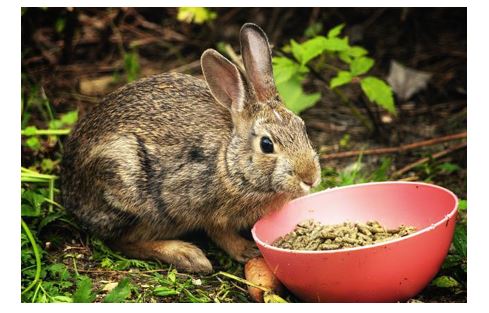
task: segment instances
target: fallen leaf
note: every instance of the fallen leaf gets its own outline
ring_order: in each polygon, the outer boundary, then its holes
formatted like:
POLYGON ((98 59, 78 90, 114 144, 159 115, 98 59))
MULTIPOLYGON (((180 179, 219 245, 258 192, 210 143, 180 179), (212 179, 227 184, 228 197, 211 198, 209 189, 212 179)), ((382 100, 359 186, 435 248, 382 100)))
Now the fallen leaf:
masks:
POLYGON ((432 74, 427 72, 420 71, 404 66, 396 61, 392 60, 391 62, 389 74, 387 80, 399 99, 403 101, 407 100, 415 94, 426 87, 428 82, 432 76, 432 74))
POLYGON ((113 290, 118 284, 118 282, 110 282, 112 283, 108 283, 103 287, 102 291, 106 291, 109 292, 113 290))

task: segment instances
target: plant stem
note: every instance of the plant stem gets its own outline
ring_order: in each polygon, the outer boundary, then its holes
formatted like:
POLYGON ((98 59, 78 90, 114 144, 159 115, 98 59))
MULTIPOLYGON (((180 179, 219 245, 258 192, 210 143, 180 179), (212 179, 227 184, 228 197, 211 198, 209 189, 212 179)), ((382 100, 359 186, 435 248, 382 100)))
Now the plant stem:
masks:
POLYGON ((270 289, 260 286, 250 282, 249 281, 234 275, 226 272, 221 271, 216 274, 219 274, 227 277, 238 281, 242 283, 246 284, 259 289, 266 292, 266 291, 270 291, 270 289))
POLYGON ((67 135, 70 133, 71 129, 40 129, 42 130, 37 130, 31 134, 29 131, 29 135, 26 135, 25 130, 21 130, 21 135, 28 136, 50 135, 67 135))
POLYGON ((21 225, 29 240, 32 246, 35 257, 36 265, 36 271, 34 280, 31 283, 27 288, 22 291, 22 294, 26 293, 29 290, 39 281, 41 272, 41 263, 40 254, 37 245, 33 236, 29 228, 25 222, 21 218, 21 225))

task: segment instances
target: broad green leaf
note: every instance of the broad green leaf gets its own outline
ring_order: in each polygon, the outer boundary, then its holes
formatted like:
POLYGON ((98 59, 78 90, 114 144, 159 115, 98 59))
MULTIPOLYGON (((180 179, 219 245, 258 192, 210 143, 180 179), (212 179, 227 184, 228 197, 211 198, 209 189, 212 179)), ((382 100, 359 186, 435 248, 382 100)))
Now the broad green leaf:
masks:
POLYGON ((122 302, 128 298, 131 294, 131 285, 128 279, 129 278, 123 278, 119 283, 104 299, 103 302, 106 303, 118 303, 122 302))
POLYGON ((293 53, 294 58, 302 64, 304 64, 303 61, 304 51, 303 46, 292 39, 290 42, 291 49, 292 55, 293 53))
POLYGON ((338 72, 337 76, 331 79, 330 84, 330 88, 332 89, 334 88, 348 83, 351 82, 352 78, 352 76, 350 72, 345 71, 342 71, 338 72))
POLYGON ((177 20, 187 23, 204 24, 202 23, 208 22, 213 20, 217 17, 217 13, 206 8, 202 7, 180 7, 178 9, 177 20))
POLYGON ((346 51, 348 55, 355 58, 363 56, 369 53, 368 52, 368 51, 362 47, 360 46, 352 46, 346 51))
POLYGON ((458 254, 462 256, 462 257, 466 259, 467 257, 467 239, 466 226, 461 224, 456 226, 454 235, 453 240, 453 244, 458 254))
POLYGON ((377 104, 391 113, 395 115, 397 113, 395 108, 393 95, 391 87, 381 80, 377 78, 372 76, 368 76, 361 80, 361 87, 364 93, 365 93, 369 100, 377 104))
POLYGON ((37 132, 37 128, 34 126, 29 126, 24 129, 24 135, 27 136, 32 136, 36 134, 37 132))
POLYGON ((77 288, 74 294, 73 295, 73 302, 78 303, 90 303, 94 301, 95 299, 95 295, 92 291, 92 282, 90 278, 86 276, 82 276, 77 282, 77 288))
POLYGON ((333 38, 338 36, 341 32, 345 25, 346 24, 341 24, 334 27, 328 32, 327 37, 329 38, 333 38))
POLYGON ((272 61, 273 63, 273 69, 274 79, 276 84, 280 84, 290 79, 294 76, 299 74, 301 72, 301 68, 299 64, 288 58, 284 57, 274 57, 272 61))
POLYGON ((47 225, 59 219, 60 218, 65 216, 67 214, 64 212, 54 212, 49 214, 43 218, 39 224, 39 230, 40 230, 47 225))
POLYGON ((299 114, 306 109, 314 105, 321 97, 320 93, 305 94, 302 88, 301 81, 299 77, 295 76, 289 80, 277 85, 277 89, 283 100, 286 107, 296 114, 299 114))
POLYGON ((351 75, 356 76, 363 74, 369 71, 374 64, 374 60, 370 58, 366 57, 358 57, 360 58, 356 58, 351 62, 350 67, 351 75))
POLYGON ((67 268, 64 264, 60 263, 55 263, 51 265, 46 269, 51 273, 52 276, 56 277, 61 281, 63 281, 69 279, 71 276, 67 268))
POLYGON ((51 298, 52 302, 57 303, 72 303, 73 301, 73 299, 71 297, 59 295, 51 298))
POLYGON ((348 38, 346 37, 344 38, 325 38, 324 43, 323 41, 324 49, 333 52, 349 50, 348 38))
POLYGON ((76 111, 71 111, 62 115, 60 119, 63 124, 66 125, 73 125, 78 119, 78 111, 74 110, 76 111))
POLYGON ((324 37, 322 36, 318 36, 305 42, 301 44, 301 51, 302 55, 300 60, 302 65, 306 64, 311 60, 320 55, 324 52, 326 45, 326 41, 328 40, 324 37))
POLYGON ((40 216, 41 212, 41 207, 45 200, 45 196, 41 194, 34 191, 28 190, 23 190, 21 196, 21 216, 40 216))
POLYGON ((347 52, 348 51, 342 51, 338 53, 338 56, 344 63, 349 64, 351 63, 353 59, 352 58, 347 52))
POLYGON ((433 280, 431 284, 435 286, 443 288, 447 288, 456 287, 460 285, 457 280, 450 276, 439 276, 433 280))
POLYGON ((179 292, 173 288, 165 287, 166 286, 155 287, 153 294, 154 292, 154 295, 164 297, 166 296, 177 295, 179 294, 179 292))

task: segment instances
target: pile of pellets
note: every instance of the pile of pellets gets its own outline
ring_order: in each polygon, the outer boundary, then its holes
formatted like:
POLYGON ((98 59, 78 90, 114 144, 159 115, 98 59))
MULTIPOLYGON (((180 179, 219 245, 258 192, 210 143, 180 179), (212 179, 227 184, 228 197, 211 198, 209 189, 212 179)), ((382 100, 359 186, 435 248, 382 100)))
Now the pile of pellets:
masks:
POLYGON ((285 249, 296 250, 311 250, 315 251, 326 250, 334 250, 369 245, 390 240, 397 238, 403 237, 416 231, 415 227, 402 225, 395 229, 387 229, 381 225, 378 221, 368 221, 367 224, 347 222, 335 225, 324 225, 317 221, 312 220, 306 220, 298 224, 293 231, 279 238, 272 243, 273 246, 285 249))

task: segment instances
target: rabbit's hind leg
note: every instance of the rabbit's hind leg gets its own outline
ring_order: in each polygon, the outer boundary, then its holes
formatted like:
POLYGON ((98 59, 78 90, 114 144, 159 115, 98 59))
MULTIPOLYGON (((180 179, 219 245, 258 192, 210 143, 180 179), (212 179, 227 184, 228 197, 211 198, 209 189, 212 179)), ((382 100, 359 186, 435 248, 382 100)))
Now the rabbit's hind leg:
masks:
POLYGON ((141 259, 151 259, 174 265, 178 269, 186 272, 199 273, 211 273, 213 269, 211 263, 204 254, 203 251, 194 245, 180 240, 158 240, 156 241, 119 242, 110 244, 116 249, 120 251, 129 257, 141 259))

